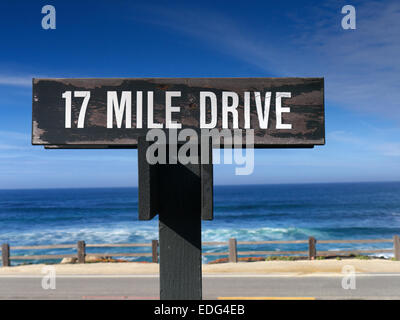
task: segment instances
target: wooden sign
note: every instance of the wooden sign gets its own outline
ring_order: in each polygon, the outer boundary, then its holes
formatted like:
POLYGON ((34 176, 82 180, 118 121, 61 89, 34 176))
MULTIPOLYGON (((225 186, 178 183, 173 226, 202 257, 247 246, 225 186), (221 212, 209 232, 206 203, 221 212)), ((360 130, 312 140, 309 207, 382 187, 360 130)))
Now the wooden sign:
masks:
POLYGON ((196 131, 218 129, 254 129, 254 147, 309 147, 325 144, 324 113, 324 78, 145 78, 143 79, 33 79, 33 109, 32 144, 61 147, 106 148, 111 147, 136 148, 139 136, 145 136, 149 129, 182 129, 189 128, 196 131))
MULTIPOLYGON (((162 133, 190 131, 203 136, 207 130, 232 133, 232 137, 238 137, 238 130, 254 133, 254 147, 309 147, 325 144, 324 115, 324 82, 322 78, 167 78, 150 79, 33 79, 33 105, 32 144, 54 148, 138 148, 139 204, 139 220, 148 220, 159 214, 160 282, 160 299, 202 299, 202 287, 201 218, 210 221, 213 217, 213 162, 201 163, 199 153, 194 163, 151 164, 148 160, 146 151, 153 145, 145 136, 157 128, 162 133)), ((162 146, 178 147, 169 141, 162 146)), ((212 156, 212 152, 208 152, 208 161, 212 156)), ((201 151, 208 150, 201 145, 201 151)), ((186 146, 180 144, 181 150, 186 146)))

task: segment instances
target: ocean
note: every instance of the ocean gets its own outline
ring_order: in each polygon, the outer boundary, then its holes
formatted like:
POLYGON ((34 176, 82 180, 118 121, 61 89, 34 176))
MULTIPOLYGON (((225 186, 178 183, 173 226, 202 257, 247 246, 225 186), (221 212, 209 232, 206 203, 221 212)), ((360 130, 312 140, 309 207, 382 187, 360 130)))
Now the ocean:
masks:
MULTIPOLYGON (((350 183, 270 185, 214 186, 214 220, 202 222, 202 241, 226 241, 233 236, 239 241, 285 240, 304 240, 313 235, 317 240, 346 239, 366 239, 391 238, 396 234, 400 235, 400 182, 388 183, 350 183)), ((147 242, 158 238, 158 218, 151 221, 138 221, 137 208, 138 210, 137 188, 94 188, 88 189, 10 190, 0 190, 0 243, 8 243, 12 246, 55 244, 74 244, 79 240, 83 240, 87 243, 124 243, 147 242)), ((317 249, 322 250, 392 248, 391 242, 380 244, 318 244, 317 249)), ((281 244, 277 245, 238 246, 240 250, 307 250, 307 244, 281 244)), ((10 254, 37 254, 74 253, 73 249, 53 249, 51 250, 37 250, 15 251, 10 254)), ((111 248, 105 252, 148 252, 149 248, 111 248)), ((222 252, 228 250, 223 246, 202 248, 208 252, 222 252)), ((106 251, 100 248, 87 248, 87 254, 106 251)), ((219 257, 213 256, 204 258, 204 263, 219 257)), ((149 260, 143 258, 126 258, 130 260, 149 260)), ((385 257, 393 256, 389 252, 385 257)))

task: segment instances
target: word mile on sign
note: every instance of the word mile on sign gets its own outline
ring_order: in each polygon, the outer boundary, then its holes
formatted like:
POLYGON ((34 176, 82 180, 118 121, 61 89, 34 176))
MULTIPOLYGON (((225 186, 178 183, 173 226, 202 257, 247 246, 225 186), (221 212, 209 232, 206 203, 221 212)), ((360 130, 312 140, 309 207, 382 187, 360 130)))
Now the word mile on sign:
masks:
POLYGON ((324 78, 144 78, 142 79, 33 79, 33 115, 32 144, 37 145, 68 147, 105 147, 136 148, 139 136, 145 136, 149 129, 178 130, 189 128, 197 131, 219 129, 254 129, 254 148, 277 147, 311 147, 325 144, 324 113, 324 78))

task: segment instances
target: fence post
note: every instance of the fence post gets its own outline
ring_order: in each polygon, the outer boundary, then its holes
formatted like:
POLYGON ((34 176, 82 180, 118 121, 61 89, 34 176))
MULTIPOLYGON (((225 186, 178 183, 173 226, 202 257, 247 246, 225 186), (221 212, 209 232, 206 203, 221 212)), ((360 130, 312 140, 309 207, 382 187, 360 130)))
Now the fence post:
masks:
POLYGON ((316 239, 313 237, 309 237, 309 260, 315 260, 315 259, 317 255, 316 248, 316 239))
POLYGON ((237 240, 235 238, 231 238, 230 240, 229 238, 229 262, 232 262, 237 263, 237 240))
POLYGON ((78 241, 77 244, 77 253, 78 263, 85 263, 86 250, 85 241, 78 241))
POLYGON ((152 240, 152 262, 154 263, 158 263, 158 240, 152 240))
POLYGON ((398 235, 394 235, 393 239, 394 247, 394 256, 395 260, 400 260, 400 240, 398 235))
POLYGON ((10 251, 9 244, 5 243, 3 244, 2 245, 2 263, 3 267, 7 267, 10 266, 10 251))

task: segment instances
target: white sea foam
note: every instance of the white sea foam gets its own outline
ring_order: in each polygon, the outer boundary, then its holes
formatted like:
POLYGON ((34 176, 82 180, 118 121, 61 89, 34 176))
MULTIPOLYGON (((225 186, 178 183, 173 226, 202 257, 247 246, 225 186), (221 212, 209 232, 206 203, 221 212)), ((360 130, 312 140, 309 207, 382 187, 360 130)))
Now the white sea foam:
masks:
POLYGON ((27 232, 19 232, 15 231, 1 234, 1 238, 2 242, 8 242, 17 245, 61 244, 70 243, 74 243, 79 240, 83 240, 87 243, 114 243, 135 242, 150 241, 158 238, 158 228, 154 226, 122 225, 112 225, 114 226, 75 228, 64 228, 36 230, 31 230, 27 232))
POLYGON ((220 228, 212 229, 214 228, 207 229, 202 232, 203 241, 227 241, 228 239, 233 237, 240 241, 254 241, 277 240, 297 240, 301 239, 303 240, 308 239, 309 236, 313 236, 319 238, 326 238, 327 234, 323 232, 302 228, 279 228, 263 227, 261 228, 220 228))

